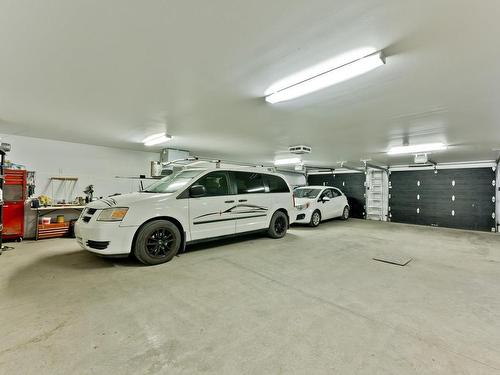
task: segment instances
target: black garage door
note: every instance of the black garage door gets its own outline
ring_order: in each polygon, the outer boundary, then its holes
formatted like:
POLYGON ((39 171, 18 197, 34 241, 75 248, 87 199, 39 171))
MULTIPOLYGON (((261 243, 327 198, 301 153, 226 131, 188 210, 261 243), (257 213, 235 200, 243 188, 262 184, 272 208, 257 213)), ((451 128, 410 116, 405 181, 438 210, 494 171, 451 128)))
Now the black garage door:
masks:
POLYGON ((365 173, 343 173, 341 174, 316 174, 308 175, 308 185, 326 185, 339 188, 346 195, 351 209, 350 216, 356 218, 365 218, 365 173))
POLYGON ((494 200, 495 192, 495 173, 492 168, 470 168, 466 169, 451 169, 434 171, 430 170, 406 171, 390 172, 390 197, 389 201, 391 221, 405 223, 438 226, 463 229, 490 231, 495 227, 495 219, 492 215, 495 211, 495 204, 494 200))

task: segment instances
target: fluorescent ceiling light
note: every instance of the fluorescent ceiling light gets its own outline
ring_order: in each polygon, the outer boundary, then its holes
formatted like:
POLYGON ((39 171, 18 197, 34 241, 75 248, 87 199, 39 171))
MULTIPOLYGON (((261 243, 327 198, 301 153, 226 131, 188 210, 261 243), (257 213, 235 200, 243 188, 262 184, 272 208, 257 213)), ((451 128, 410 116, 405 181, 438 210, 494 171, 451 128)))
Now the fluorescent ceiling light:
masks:
POLYGON ((298 157, 294 157, 292 158, 276 159, 274 162, 275 167, 276 166, 285 165, 292 165, 301 163, 302 159, 298 157))
POLYGON ((165 136, 165 133, 156 133, 158 134, 154 134, 150 136, 149 136, 142 140, 143 143, 146 143, 158 138, 162 138, 160 137, 165 136))
POLYGON ((300 77, 296 76, 297 80, 293 82, 286 80, 288 86, 280 88, 276 87, 268 89, 265 100, 270 103, 276 103, 293 99, 325 88, 365 73, 378 67, 385 64, 385 58, 381 50, 369 55, 338 65, 330 66, 327 69, 320 72, 314 72, 310 70, 309 75, 300 77))
POLYGON ((393 147, 386 153, 390 155, 407 154, 426 152, 445 150, 447 149, 447 145, 443 143, 429 143, 427 144, 410 145, 393 147))
POLYGON ((151 146, 167 142, 168 141, 172 138, 171 136, 164 133, 160 133, 149 136, 142 141, 143 142, 145 146, 151 146))

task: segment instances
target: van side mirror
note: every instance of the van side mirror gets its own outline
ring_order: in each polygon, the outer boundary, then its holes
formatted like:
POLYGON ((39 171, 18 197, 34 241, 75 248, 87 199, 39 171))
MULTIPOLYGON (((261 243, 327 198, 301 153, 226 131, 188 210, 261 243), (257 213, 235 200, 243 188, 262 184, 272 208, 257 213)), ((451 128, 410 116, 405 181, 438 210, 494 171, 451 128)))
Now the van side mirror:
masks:
POLYGON ((326 196, 323 196, 321 199, 321 200, 323 203, 327 202, 331 200, 330 197, 326 196))
POLYGON ((190 187, 189 191, 190 193, 190 197, 196 198, 201 197, 206 195, 206 190, 205 186, 201 185, 194 185, 190 187))

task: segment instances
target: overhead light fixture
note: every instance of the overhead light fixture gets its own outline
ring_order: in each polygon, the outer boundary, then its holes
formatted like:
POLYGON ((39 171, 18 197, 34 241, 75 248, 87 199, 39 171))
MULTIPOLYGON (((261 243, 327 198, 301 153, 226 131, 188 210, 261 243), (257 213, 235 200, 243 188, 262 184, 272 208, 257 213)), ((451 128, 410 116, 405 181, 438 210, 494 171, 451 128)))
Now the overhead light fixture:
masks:
POLYGON ((446 150, 447 149, 447 145, 443 143, 439 142, 440 143, 433 143, 413 145, 409 145, 392 147, 387 153, 389 155, 408 154, 421 153, 446 150))
POLYGON ((168 141, 172 138, 170 135, 163 133, 160 133, 149 136, 142 141, 143 142, 145 146, 151 146, 167 142, 168 141))
POLYGON ((278 87, 267 89, 265 100, 272 104, 297 98, 325 88, 365 73, 378 67, 385 64, 385 58, 382 51, 378 51, 357 59, 342 63, 338 66, 338 59, 336 65, 331 66, 321 65, 325 70, 318 72, 311 69, 308 76, 297 76, 294 82, 287 80, 287 86, 279 88, 278 87))
POLYGON ((299 164, 302 162, 301 158, 297 157, 292 157, 294 158, 289 158, 277 159, 274 161, 274 165, 276 166, 289 165, 294 165, 299 164))

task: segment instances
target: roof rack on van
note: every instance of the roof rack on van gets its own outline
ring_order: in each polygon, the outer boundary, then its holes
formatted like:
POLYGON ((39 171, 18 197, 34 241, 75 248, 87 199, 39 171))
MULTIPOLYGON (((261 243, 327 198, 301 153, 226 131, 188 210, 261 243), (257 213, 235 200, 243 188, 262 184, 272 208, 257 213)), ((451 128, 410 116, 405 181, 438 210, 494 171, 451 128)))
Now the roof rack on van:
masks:
POLYGON ((176 165, 187 167, 195 167, 199 164, 209 163, 215 168, 219 168, 223 165, 227 167, 243 167, 265 169, 268 171, 275 171, 275 166, 266 166, 262 164, 249 163, 245 162, 232 161, 219 159, 215 159, 202 157, 193 156, 187 158, 174 160, 172 161, 162 163, 163 166, 176 165))
POLYGON ((194 157, 186 157, 188 158, 177 159, 170 161, 160 163, 164 166, 175 164, 188 164, 194 161, 198 160, 198 158, 194 157))

